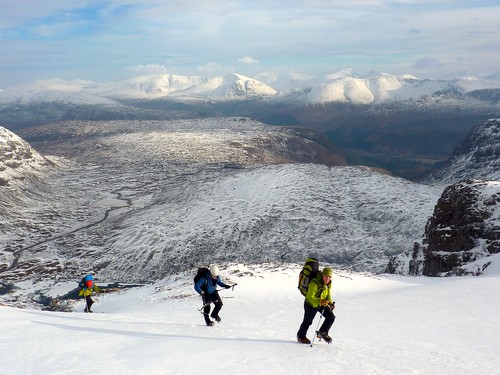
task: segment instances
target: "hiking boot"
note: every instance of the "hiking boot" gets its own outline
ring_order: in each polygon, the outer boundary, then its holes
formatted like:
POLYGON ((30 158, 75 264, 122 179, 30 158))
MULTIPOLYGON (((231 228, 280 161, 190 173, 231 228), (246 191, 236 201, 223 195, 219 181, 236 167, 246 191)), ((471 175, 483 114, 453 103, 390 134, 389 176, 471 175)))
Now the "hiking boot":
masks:
POLYGON ((322 339, 329 344, 332 342, 332 339, 327 333, 320 331, 317 332, 317 337, 318 339, 322 339))
POLYGON ((221 322, 221 318, 217 315, 211 315, 211 317, 215 319, 217 322, 221 322))
POLYGON ((208 326, 214 326, 214 322, 210 320, 211 321, 207 321, 206 324, 208 326))
POLYGON ((311 344, 311 341, 306 337, 301 338, 297 336, 297 340, 299 343, 306 344, 311 344))

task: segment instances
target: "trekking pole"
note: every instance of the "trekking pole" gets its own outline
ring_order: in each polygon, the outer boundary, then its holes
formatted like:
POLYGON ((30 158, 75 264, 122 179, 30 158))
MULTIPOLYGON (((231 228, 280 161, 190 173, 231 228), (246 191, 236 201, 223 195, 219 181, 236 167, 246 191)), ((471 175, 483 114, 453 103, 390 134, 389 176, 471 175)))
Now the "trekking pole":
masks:
MULTIPOLYGON (((231 291, 234 291, 234 288, 237 284, 236 283, 232 285, 229 287, 233 290, 231 291)), ((217 292, 226 290, 226 288, 221 288, 223 289, 216 289, 215 291, 217 292)), ((228 287, 227 289, 229 289, 228 287)))
POLYGON ((313 339, 311 342, 310 347, 312 347, 315 339, 317 335, 317 333, 319 329, 320 323, 323 316, 322 312, 320 315, 320 316, 317 326, 317 327, 314 334, 313 339))

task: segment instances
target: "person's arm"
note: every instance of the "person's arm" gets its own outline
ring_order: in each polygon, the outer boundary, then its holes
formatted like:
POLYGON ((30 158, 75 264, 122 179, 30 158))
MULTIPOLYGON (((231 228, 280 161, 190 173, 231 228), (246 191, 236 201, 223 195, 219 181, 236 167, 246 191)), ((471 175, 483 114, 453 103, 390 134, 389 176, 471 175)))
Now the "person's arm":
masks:
POLYGON ((205 281, 205 279, 206 278, 202 277, 195 283, 194 287, 195 291, 199 294, 203 294, 201 287, 205 281))
POLYGON ((327 299, 330 305, 331 305, 333 301, 331 291, 331 282, 330 285, 328 287, 328 294, 327 299))
POLYGON ((218 285, 227 289, 231 287, 230 286, 221 281, 220 276, 218 276, 217 279, 217 283, 218 285))

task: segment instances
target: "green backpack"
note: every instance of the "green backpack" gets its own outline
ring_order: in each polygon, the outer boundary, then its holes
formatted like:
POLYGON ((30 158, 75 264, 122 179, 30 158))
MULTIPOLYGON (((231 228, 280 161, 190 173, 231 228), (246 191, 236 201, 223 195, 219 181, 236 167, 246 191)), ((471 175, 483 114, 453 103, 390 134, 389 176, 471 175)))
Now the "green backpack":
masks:
POLYGON ((301 271, 300 272, 299 277, 298 288, 302 295, 305 296, 307 295, 308 287, 310 280, 317 276, 319 268, 319 261, 313 257, 308 257, 301 271))

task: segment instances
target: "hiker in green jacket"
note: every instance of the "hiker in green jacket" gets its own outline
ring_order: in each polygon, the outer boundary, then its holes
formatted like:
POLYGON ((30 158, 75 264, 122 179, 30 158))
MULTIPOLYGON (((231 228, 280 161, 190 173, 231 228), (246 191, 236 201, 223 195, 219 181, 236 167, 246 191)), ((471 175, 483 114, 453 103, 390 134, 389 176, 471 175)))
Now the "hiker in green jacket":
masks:
POLYGON ((324 339, 327 343, 331 343, 332 339, 328 334, 331 327, 334 322, 335 318, 333 311, 335 305, 331 295, 331 281, 333 273, 331 268, 325 267, 322 272, 310 281, 304 304, 304 316, 303 321, 297 333, 297 339, 299 343, 310 344, 311 342, 306 336, 308 328, 312 323, 317 312, 321 313, 325 319, 318 332, 316 333, 318 338, 324 339))
POLYGON ((94 292, 98 293, 102 291, 94 282, 93 276, 87 275, 81 280, 80 285, 79 296, 84 297, 86 302, 86 305, 84 311, 86 313, 92 313, 91 307, 94 302, 91 297, 92 293, 94 292))

